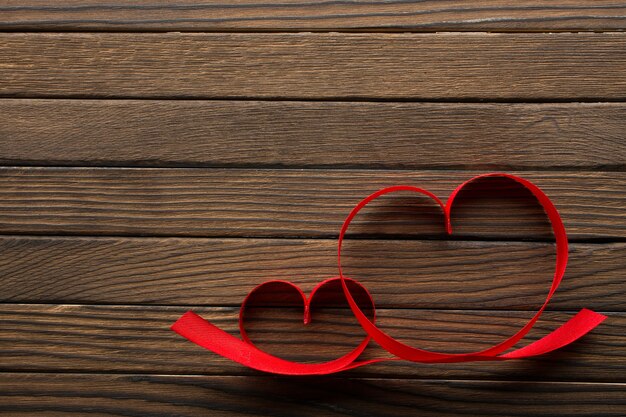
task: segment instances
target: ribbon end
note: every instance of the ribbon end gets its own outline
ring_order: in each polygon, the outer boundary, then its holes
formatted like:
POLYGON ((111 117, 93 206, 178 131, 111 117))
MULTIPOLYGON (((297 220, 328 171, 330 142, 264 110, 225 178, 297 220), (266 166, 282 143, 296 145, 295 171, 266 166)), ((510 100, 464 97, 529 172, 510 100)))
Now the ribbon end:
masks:
POLYGON ((598 326, 600 324, 605 320, 609 317, 608 316, 594 311, 586 308, 584 308, 577 314, 581 314, 585 316, 595 325, 594 327, 598 326))
POLYGON ((570 344, 577 340, 591 331, 607 319, 607 316, 593 311, 586 308, 583 308, 574 316, 558 328, 542 338, 524 347, 500 356, 501 358, 510 359, 519 359, 544 354, 555 350, 570 344))
POLYGON ((175 322, 170 326, 170 330, 182 335, 181 330, 184 327, 189 323, 200 318, 197 314, 190 310, 185 313, 175 322))

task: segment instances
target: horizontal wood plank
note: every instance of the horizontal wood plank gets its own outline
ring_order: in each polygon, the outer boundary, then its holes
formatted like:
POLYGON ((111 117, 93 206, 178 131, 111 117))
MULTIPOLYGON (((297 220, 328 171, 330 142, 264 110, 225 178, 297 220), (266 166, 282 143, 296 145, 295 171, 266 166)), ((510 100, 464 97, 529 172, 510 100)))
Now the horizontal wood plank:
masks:
POLYGON ((503 169, 562 168, 620 170, 626 166, 626 105, 620 103, 511 104, 328 102, 94 100, 0 99, 0 136, 8 139, 0 142, 0 164, 129 166, 338 167, 426 169, 430 168, 503 169))
POLYGON ((56 416, 74 414, 89 416, 149 415, 204 416, 256 416, 261 415, 284 416, 370 416, 375 415, 404 416, 417 410, 421 416, 457 416, 461 415, 506 416, 548 415, 553 416, 621 416, 626 405, 626 384, 471 381, 448 380, 444 381, 411 380, 320 378, 223 377, 134 375, 22 374, 0 374, 0 410, 16 416, 56 416))
POLYGON ((378 30, 416 30, 425 31, 460 30, 617 30, 626 28, 626 6, 606 0, 597 1, 563 0, 554 2, 514 1, 508 0, 464 2, 460 1, 448 1, 442 4, 435 1, 401 2, 397 1, 345 2, 279 1, 239 0, 222 4, 197 1, 180 1, 157 3, 147 0, 135 1, 131 4, 118 0, 104 2, 100 0, 67 0, 56 2, 52 5, 35 0, 17 2, 5 1, 0 3, 1 20, 0 29, 25 30, 210 30, 351 30, 359 29, 378 30))
MULTIPOLYGON (((271 279, 291 280, 308 292, 320 281, 337 275, 335 240, 267 239, 95 238, 55 237, 5 237, 0 239, 0 302, 39 303, 226 305, 237 306, 254 286, 271 279)), ((344 261, 345 273, 363 282, 373 294, 378 307, 473 309, 511 309, 534 310, 542 303, 549 287, 554 259, 554 246, 546 243, 355 240, 347 243, 344 261)), ((555 310, 576 310, 582 307, 614 311, 624 311, 626 243, 610 244, 573 244, 570 249, 570 260, 565 278, 550 305, 555 310)))
MULTIPOLYGON (((173 374, 259 374, 253 371, 198 347, 168 329, 187 310, 181 307, 45 305, 10 305, 0 305, 0 316, 6 330, 0 333, 0 352, 3 358, 1 371, 75 372, 117 372, 173 374)), ((391 362, 374 365, 351 371, 345 375, 390 377, 441 378, 600 381, 626 382, 626 314, 609 312, 609 318, 590 334, 572 345, 551 354, 523 361, 489 363, 417 364, 406 362, 391 362)), ((364 334, 349 309, 334 309, 319 305, 313 311, 313 322, 306 326, 302 325, 302 310, 294 308, 255 308, 250 311, 246 327, 250 336, 260 348, 284 358, 311 363, 333 359, 349 352, 362 340, 364 334)), ((458 353, 481 350, 496 344, 518 330, 532 314, 526 312, 488 311, 382 309, 377 311, 379 326, 406 343, 422 348, 458 353)), ((238 334, 238 310, 234 308, 195 308, 197 313, 232 334, 238 334)), ((546 334, 567 320, 573 313, 546 312, 531 333, 519 346, 523 346, 546 334)), ((364 358, 389 357, 373 341, 364 354, 364 358)))
MULTIPOLYGON (((336 236, 342 222, 354 205, 367 195, 385 186, 400 184, 419 185, 444 198, 459 184, 478 172, 466 171, 256 170, 208 169, 33 168, 1 168, 0 173, 0 233, 152 235, 209 236, 264 236, 321 237, 336 236)), ((588 173, 583 176, 575 172, 524 172, 520 174, 544 189, 560 210, 571 239, 626 237, 625 173, 588 173)), ((454 237, 551 239, 551 232, 544 213, 528 192, 510 180, 492 178, 472 184, 460 196, 453 211, 454 237)), ((441 211, 430 199, 406 194, 385 197, 365 208, 351 227, 352 236, 415 236, 445 237, 441 211)))
POLYGON ((183 34, 93 33, 4 33, 0 35, 0 55, 4 58, 0 70, 0 97, 107 97, 264 98, 347 99, 354 98, 464 100, 626 100, 626 33, 609 33, 506 34, 484 33, 394 34, 238 33, 183 34))

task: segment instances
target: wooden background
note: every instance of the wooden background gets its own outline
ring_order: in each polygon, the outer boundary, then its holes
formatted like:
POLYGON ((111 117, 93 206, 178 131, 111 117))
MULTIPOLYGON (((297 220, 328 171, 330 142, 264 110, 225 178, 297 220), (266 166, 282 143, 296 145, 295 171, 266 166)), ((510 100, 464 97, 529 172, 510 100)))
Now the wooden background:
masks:
MULTIPOLYGON (((610 1, 250 1, 206 2, 193 1, 1 0, 0 5, 0 391, 0 413, 13 416, 260 416, 551 415, 626 416, 626 51, 626 4, 610 1), (445 198, 458 183, 480 172, 511 171, 534 181, 548 193, 562 213, 571 241, 571 259, 566 278, 546 313, 524 344, 545 334, 584 306, 606 313, 610 318, 585 338, 556 353, 531 360, 502 363, 419 365, 400 362, 377 365, 325 378, 281 378, 250 371, 198 348, 167 329, 180 314, 191 308, 226 329, 236 332, 237 305, 254 285, 273 278, 290 279, 308 292, 317 282, 336 274, 335 239, 344 216, 359 199, 383 186, 402 183, 423 186, 445 198)), ((526 193, 507 181, 488 180, 464 190, 453 213, 455 236, 445 237, 440 214, 430 202, 407 195, 386 197, 359 215, 346 246, 346 273, 364 282, 375 296, 382 328, 414 346, 458 352, 484 348, 515 332, 543 301, 551 278, 555 247, 544 214, 526 193)), ((349 350, 362 337, 349 312, 340 306, 321 308, 305 329, 300 309, 259 307, 248 328, 261 347, 288 358, 306 361, 329 359, 349 350)), ((366 356, 382 354, 373 343, 366 356)))

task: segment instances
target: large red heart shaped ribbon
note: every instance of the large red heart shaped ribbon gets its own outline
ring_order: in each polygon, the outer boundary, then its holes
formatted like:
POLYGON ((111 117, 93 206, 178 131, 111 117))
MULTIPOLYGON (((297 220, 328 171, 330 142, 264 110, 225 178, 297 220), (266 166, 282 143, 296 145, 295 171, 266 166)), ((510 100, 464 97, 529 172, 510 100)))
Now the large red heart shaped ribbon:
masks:
POLYGON ((243 340, 221 330, 191 311, 187 312, 172 326, 173 330, 189 340, 220 355, 251 368, 276 374, 295 375, 318 375, 334 373, 381 361, 398 360, 426 363, 439 363, 481 361, 498 361, 525 358, 542 354, 555 350, 571 343, 586 334, 605 320, 606 316, 584 308, 568 321, 544 337, 524 347, 504 353, 522 339, 531 329, 540 317, 563 278, 568 260, 568 244, 566 232, 558 211, 544 192, 530 181, 510 174, 500 173, 491 173, 477 176, 461 184, 451 194, 446 204, 429 191, 413 186, 394 186, 382 189, 365 198, 354 207, 341 227, 338 244, 338 258, 339 276, 322 282, 313 290, 308 300, 298 287, 285 281, 269 281, 256 288, 245 298, 240 311, 240 328, 243 340), (376 326, 374 313, 370 319, 363 311, 354 297, 355 291, 365 294, 370 308, 374 311, 374 302, 364 286, 353 280, 344 276, 341 264, 341 251, 344 238, 350 224, 359 211, 372 201, 386 194, 403 191, 418 193, 430 197, 443 209, 447 233, 452 234, 451 209, 456 196, 468 183, 484 177, 504 177, 516 181, 532 193, 544 209, 550 221, 556 241, 556 264, 551 286, 544 302, 537 312, 518 332, 496 345, 481 351, 458 354, 443 353, 425 350, 406 345, 387 334, 376 326), (285 360, 260 350, 247 337, 243 325, 246 308, 250 295, 267 285, 283 285, 300 293, 305 307, 305 324, 309 316, 310 303, 319 288, 339 281, 350 308, 367 335, 363 341, 349 353, 331 361, 317 364, 301 363, 285 360), (371 338, 395 357, 357 361, 358 356, 363 352, 371 338))

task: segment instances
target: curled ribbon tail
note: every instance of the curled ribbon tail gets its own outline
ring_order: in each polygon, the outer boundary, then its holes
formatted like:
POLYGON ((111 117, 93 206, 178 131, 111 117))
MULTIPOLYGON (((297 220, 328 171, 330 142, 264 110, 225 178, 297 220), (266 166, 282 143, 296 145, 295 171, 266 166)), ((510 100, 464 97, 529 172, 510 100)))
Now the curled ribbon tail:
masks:
POLYGON ((558 328, 540 339, 528 345, 508 353, 500 356, 507 359, 521 359, 544 354, 556 350, 577 340, 595 328, 605 320, 607 316, 588 309, 583 309, 569 320, 558 328))
POLYGON ((219 355, 253 369, 276 374, 289 375, 324 375, 338 372, 375 362, 377 360, 357 363, 355 361, 365 348, 369 339, 364 340, 356 349, 344 356, 328 362, 317 364, 308 364, 288 361, 269 354, 242 340, 220 329, 193 312, 189 310, 171 326, 172 330, 192 342, 219 355))

